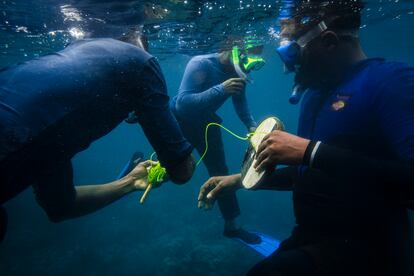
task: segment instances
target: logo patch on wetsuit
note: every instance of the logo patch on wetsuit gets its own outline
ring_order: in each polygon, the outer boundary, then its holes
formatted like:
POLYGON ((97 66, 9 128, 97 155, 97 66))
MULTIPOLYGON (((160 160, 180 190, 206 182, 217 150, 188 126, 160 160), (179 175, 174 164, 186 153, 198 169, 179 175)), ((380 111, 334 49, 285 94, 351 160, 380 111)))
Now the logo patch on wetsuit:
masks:
POLYGON ((331 107, 333 111, 340 111, 344 109, 346 107, 347 103, 347 102, 350 98, 350 96, 344 95, 338 95, 337 94, 336 99, 332 104, 331 107))

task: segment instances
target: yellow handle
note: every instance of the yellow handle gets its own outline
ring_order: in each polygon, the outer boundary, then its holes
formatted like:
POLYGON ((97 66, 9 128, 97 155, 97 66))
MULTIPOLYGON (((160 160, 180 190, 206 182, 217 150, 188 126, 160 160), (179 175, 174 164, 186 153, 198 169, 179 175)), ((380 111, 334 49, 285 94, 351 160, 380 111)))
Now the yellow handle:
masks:
POLYGON ((148 195, 151 190, 153 185, 150 182, 146 189, 140 200, 140 204, 143 204, 145 201, 148 195))

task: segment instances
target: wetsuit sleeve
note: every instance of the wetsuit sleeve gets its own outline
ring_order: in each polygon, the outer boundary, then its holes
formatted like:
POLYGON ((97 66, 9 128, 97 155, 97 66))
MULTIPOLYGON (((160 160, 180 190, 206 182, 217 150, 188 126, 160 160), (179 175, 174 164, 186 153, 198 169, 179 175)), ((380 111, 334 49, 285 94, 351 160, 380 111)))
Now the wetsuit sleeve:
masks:
POLYGON ((378 151, 384 150, 391 151, 396 158, 393 160, 381 160, 368 157, 352 151, 321 144, 315 156, 314 163, 314 168, 327 172, 338 177, 352 178, 359 177, 369 182, 374 182, 377 189, 384 189, 387 195, 391 195, 395 200, 408 203, 411 207, 414 202, 414 108, 414 69, 406 67, 402 67, 394 71, 391 77, 387 79, 385 84, 379 88, 381 92, 375 100, 376 111, 376 115, 380 129, 388 144, 388 149, 378 149, 378 151))
POLYGON ((297 167, 290 166, 283 168, 277 169, 271 173, 267 174, 257 185, 253 190, 267 190, 286 191, 290 191, 293 189, 294 179, 297 174, 297 167))
POLYGON ((247 100, 246 93, 244 90, 242 93, 238 95, 234 95, 232 98, 233 104, 237 114, 240 120, 243 122, 247 129, 249 129, 253 127, 257 127, 257 125, 254 119, 248 106, 247 100))
POLYGON ((49 169, 47 171, 41 172, 36 182, 33 186, 35 196, 38 203, 45 211, 51 221, 59 221, 66 216, 66 215, 74 206, 76 198, 76 191, 73 182, 73 170, 71 161, 64 161, 49 169))
POLYGON ((223 84, 219 84, 209 88, 207 90, 203 90, 203 85, 207 77, 209 64, 200 60, 191 60, 187 66, 183 77, 179 92, 176 99, 176 112, 182 116, 196 116, 205 112, 214 112, 219 109, 222 104, 227 100, 229 96, 225 94, 223 84))
POLYGON ((161 69, 155 58, 151 58, 140 73, 140 96, 137 102, 137 106, 135 111, 138 121, 150 143, 156 152, 161 164, 167 168, 172 168, 187 157, 192 151, 192 147, 184 137, 178 124, 170 108, 166 85, 161 69))

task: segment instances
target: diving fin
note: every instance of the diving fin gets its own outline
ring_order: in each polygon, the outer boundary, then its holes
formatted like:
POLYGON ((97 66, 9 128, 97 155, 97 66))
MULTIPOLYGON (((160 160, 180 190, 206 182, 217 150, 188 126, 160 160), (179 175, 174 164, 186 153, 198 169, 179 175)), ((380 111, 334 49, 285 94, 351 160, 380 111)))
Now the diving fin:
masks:
POLYGON ((262 233, 256 232, 250 232, 260 237, 262 242, 255 244, 246 243, 246 242, 239 238, 234 238, 234 239, 239 241, 254 250, 261 255, 265 257, 269 256, 279 248, 280 242, 272 237, 262 233))
POLYGON ((132 171, 138 163, 142 162, 144 159, 144 154, 141 152, 135 152, 132 156, 131 158, 126 164, 118 176, 117 180, 122 178, 132 171))

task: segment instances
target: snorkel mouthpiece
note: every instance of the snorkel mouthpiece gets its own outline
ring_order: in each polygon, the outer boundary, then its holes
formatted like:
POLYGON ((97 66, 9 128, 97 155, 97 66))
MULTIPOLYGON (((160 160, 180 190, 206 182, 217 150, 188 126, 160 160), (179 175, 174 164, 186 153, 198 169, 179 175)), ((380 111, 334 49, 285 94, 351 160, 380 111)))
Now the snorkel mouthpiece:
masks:
POLYGON ((289 100, 290 104, 295 105, 297 105, 300 101, 302 97, 306 90, 306 88, 305 88, 299 84, 298 84, 294 86, 291 96, 290 95, 289 100))

